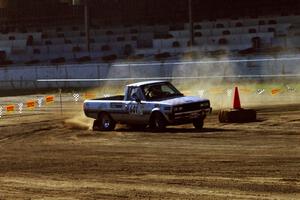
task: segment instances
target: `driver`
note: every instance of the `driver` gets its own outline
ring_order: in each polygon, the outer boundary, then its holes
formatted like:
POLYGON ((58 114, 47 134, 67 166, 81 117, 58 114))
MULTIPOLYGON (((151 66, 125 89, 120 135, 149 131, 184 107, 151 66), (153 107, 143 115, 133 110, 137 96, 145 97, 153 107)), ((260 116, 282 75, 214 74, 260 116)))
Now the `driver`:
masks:
POLYGON ((155 85, 149 88, 149 97, 152 98, 156 98, 162 96, 163 94, 162 90, 160 85, 155 85))

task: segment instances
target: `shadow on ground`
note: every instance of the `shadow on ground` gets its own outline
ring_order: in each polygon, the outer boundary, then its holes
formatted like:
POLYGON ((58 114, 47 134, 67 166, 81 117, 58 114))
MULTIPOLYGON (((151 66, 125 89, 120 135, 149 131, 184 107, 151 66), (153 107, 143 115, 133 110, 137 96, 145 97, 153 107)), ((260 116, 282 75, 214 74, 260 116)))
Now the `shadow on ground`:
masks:
POLYGON ((225 132, 229 132, 236 131, 232 129, 214 128, 205 128, 201 129, 189 128, 177 128, 171 127, 163 129, 165 130, 157 131, 152 130, 149 128, 142 129, 136 128, 127 128, 121 127, 123 128, 117 128, 116 131, 121 132, 136 132, 141 133, 139 132, 146 133, 163 133, 161 134, 168 133, 206 133, 210 133, 225 132))

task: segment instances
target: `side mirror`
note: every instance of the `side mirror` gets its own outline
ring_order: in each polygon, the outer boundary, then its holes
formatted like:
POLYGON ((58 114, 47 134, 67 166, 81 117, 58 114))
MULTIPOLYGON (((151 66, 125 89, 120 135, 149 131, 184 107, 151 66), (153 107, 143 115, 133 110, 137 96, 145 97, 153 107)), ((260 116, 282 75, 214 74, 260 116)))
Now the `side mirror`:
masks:
POLYGON ((142 102, 141 101, 141 100, 138 96, 137 94, 133 94, 132 97, 132 99, 138 103, 142 102))

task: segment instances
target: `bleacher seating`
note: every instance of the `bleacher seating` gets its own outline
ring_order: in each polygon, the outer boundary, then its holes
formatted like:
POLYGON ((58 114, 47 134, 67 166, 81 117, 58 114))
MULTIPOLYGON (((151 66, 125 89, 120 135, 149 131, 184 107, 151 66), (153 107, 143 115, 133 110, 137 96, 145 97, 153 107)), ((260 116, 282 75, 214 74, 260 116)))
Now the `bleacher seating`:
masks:
POLYGON ((300 48, 300 16, 296 15, 289 16, 265 17, 250 18, 252 17, 229 19, 200 21, 194 23, 194 43, 191 49, 189 23, 146 25, 122 26, 104 26, 92 24, 89 37, 90 45, 90 49, 87 48, 85 30, 83 24, 78 24, 53 26, 12 28, 7 29, 0 34, 0 52, 5 52, 5 60, 3 57, 0 64, 34 64, 39 63, 50 64, 56 64, 76 62, 110 62, 120 59, 151 58, 159 60, 183 56, 185 52, 197 52, 201 54, 208 52, 227 51, 238 53, 242 53, 253 52, 257 50, 261 52, 265 49, 277 48, 277 50, 292 49, 300 48))

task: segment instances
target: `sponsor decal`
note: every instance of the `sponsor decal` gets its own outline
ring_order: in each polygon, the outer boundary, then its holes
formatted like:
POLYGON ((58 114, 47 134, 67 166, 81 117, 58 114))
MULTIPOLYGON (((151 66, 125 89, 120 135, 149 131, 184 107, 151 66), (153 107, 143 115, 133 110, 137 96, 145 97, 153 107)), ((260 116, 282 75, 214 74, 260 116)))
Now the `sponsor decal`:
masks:
POLYGON ((7 113, 11 113, 15 111, 15 106, 13 105, 9 105, 5 107, 7 108, 6 109, 7 113))
POLYGON ((33 109, 35 108, 35 101, 27 101, 26 106, 28 107, 26 108, 33 109))
POLYGON ((228 97, 231 97, 233 92, 233 90, 231 89, 227 89, 227 91, 226 92, 228 97))
POLYGON ((265 91, 265 89, 257 89, 256 93, 259 95, 262 95, 265 91))
POLYGON ((78 93, 74 93, 73 96, 75 102, 78 102, 80 97, 80 94, 78 93))
POLYGON ((292 87, 291 87, 288 85, 286 85, 286 87, 289 93, 290 92, 296 92, 296 89, 292 87))
POLYGON ((44 98, 38 98, 37 101, 39 109, 41 106, 42 108, 43 99, 44 98))
POLYGON ((45 100, 47 104, 55 102, 54 101, 54 96, 47 96, 45 99, 45 100))
POLYGON ((24 104, 23 103, 19 103, 18 106, 18 110, 20 111, 17 111, 21 114, 23 112, 23 108, 24 104))
POLYGON ((281 89, 277 88, 273 89, 271 91, 272 96, 273 95, 278 95, 281 91, 281 89))

